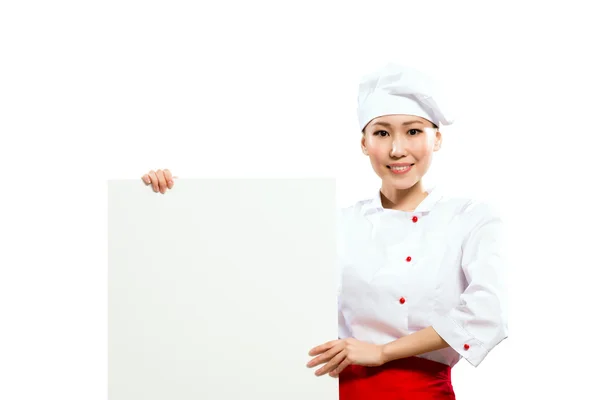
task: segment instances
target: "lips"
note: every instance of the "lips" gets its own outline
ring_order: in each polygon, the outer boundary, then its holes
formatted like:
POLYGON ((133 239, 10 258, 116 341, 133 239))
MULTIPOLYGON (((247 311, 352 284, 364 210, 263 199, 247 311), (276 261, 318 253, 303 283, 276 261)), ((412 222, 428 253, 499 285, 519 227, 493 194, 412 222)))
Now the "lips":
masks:
POLYGON ((397 164, 392 164, 387 166, 387 168, 391 170, 392 173, 397 174, 401 174, 406 173, 411 170, 411 169, 414 164, 406 163, 399 163, 397 164))

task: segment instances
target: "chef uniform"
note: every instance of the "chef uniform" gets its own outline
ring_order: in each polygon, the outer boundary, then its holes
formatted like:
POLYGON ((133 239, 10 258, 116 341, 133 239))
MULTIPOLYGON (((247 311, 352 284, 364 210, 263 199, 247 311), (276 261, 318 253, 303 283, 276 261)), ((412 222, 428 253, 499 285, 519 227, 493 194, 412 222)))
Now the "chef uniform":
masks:
MULTIPOLYGON (((426 186, 427 196, 413 212, 382 208, 380 190, 372 197, 340 210, 338 244, 340 282, 338 299, 339 309, 339 336, 377 344, 385 344, 430 326, 451 346, 443 349, 390 362, 378 367, 348 366, 340 376, 340 400, 455 399, 451 381, 451 368, 463 357, 473 366, 478 366, 492 349, 507 337, 507 305, 502 237, 503 220, 488 202, 449 195, 440 184, 426 186)), ((392 64, 364 78, 360 85, 358 113, 361 130, 375 117, 391 114, 416 115, 429 120, 439 126, 452 123, 441 107, 441 103, 430 78, 418 71, 401 66, 392 64)))

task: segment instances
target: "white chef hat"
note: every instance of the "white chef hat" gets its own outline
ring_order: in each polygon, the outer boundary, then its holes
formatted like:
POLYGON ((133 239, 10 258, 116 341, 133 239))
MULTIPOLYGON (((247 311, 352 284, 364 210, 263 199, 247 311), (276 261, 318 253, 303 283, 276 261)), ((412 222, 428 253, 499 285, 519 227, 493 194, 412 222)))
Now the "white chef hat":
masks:
POLYGON ((449 125, 453 123, 453 119, 449 117, 447 108, 441 109, 442 100, 440 88, 432 77, 414 68, 393 63, 390 63, 374 72, 363 77, 359 84, 358 103, 358 116, 361 132, 372 119, 383 115, 402 114, 419 116, 428 120, 438 126, 442 125, 449 125))

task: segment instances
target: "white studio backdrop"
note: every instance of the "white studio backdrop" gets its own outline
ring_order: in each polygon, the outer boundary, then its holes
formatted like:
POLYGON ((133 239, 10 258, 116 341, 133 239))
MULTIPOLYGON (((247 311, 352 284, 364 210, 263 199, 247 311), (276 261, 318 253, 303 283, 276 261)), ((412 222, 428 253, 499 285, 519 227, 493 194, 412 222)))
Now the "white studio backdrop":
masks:
MULTIPOLYGON (((180 178, 335 178, 340 207, 373 195, 379 184, 367 159, 360 152, 355 109, 358 78, 364 73, 391 60, 416 65, 438 74, 452 89, 457 124, 444 129, 444 143, 427 177, 457 192, 488 198, 501 206, 509 232, 510 317, 509 336, 477 369, 462 362, 453 370, 453 383, 460 400, 592 395, 596 378, 589 364, 598 359, 595 313, 598 263, 596 247, 599 199, 596 188, 598 62, 594 50, 599 31, 592 3, 573 1, 567 6, 518 1, 497 3, 388 1, 220 2, 148 2, 134 1, 66 2, 3 1, 0 8, 0 164, 2 175, 0 290, 0 398, 14 400, 106 400, 108 395, 107 179, 137 179, 151 169, 168 168, 180 178)), ((162 217, 148 214, 148 222, 162 217)))
POLYGON ((180 181, 168 196, 156 197, 137 181, 121 180, 108 182, 108 310, 109 400, 284 399, 338 400, 337 378, 317 377, 305 365, 312 358, 307 354, 311 348, 337 338, 337 301, 335 180, 330 179, 208 179, 180 181))

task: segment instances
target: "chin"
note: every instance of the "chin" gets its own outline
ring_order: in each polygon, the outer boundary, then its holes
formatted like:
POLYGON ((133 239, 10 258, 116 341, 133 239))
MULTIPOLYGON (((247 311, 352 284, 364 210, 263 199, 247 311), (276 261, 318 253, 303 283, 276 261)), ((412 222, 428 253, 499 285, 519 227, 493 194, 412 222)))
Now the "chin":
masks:
POLYGON ((396 190, 406 190, 411 188, 416 185, 417 182, 412 182, 412 181, 409 183, 405 183, 407 184, 393 182, 389 183, 384 183, 385 186, 396 190))
POLYGON ((409 189, 416 185, 420 181, 417 178, 408 176, 400 177, 394 177, 386 176, 382 181, 382 185, 388 188, 398 190, 404 190, 409 189))

